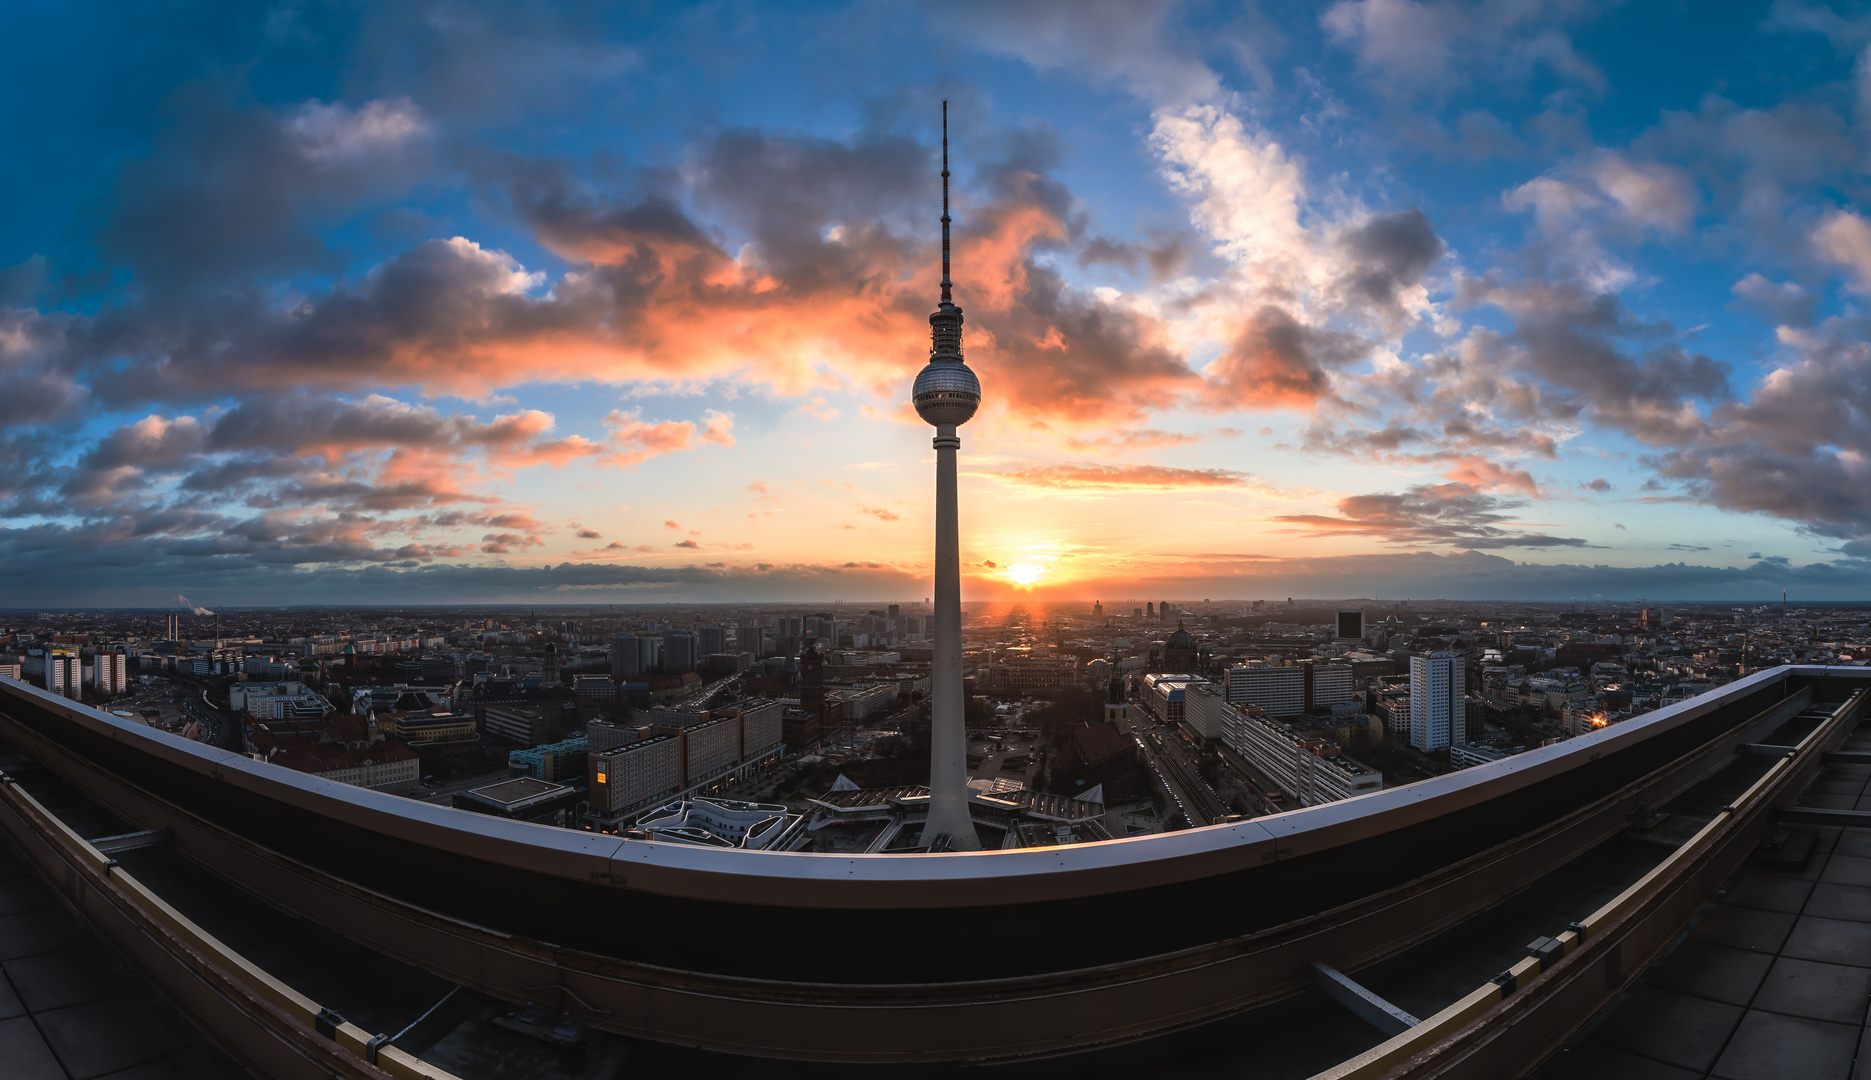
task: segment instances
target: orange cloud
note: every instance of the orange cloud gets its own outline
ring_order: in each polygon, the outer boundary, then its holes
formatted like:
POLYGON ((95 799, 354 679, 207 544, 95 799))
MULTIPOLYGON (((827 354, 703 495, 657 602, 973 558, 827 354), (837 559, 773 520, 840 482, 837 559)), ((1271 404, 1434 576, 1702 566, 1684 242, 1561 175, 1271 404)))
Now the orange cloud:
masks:
POLYGON ((1163 490, 1244 487, 1249 483, 1246 474, 1224 469, 1192 469, 1147 465, 1070 465, 1036 466, 1035 467, 982 474, 1010 483, 1031 487, 1053 489, 1134 490, 1163 490))
MULTIPOLYGON (((602 421, 612 431, 606 443, 616 448, 598 459, 601 464, 632 467, 653 457, 694 448, 698 438, 696 425, 690 421, 644 422, 637 411, 612 410, 602 421)), ((699 434, 700 441, 728 446, 736 445, 732 430, 734 419, 732 415, 709 410, 705 415, 705 425, 699 434)))
POLYGON ((1363 356, 1367 346, 1357 336, 1306 326, 1281 307, 1265 305, 1248 318, 1229 349, 1208 367, 1210 405, 1222 409, 1309 409, 1333 395, 1332 372, 1363 356))

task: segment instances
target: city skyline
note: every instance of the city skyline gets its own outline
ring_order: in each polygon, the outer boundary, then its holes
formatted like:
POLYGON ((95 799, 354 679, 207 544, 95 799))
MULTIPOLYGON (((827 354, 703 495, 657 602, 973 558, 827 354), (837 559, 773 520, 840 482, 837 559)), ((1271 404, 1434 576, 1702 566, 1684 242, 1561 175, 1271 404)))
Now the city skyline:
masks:
POLYGON ((1463 599, 1817 602, 1871 597, 1871 381, 1862 298, 1871 285, 1871 228, 1860 211, 1871 83, 1871 21, 1789 1, 1698 14, 1693 46, 1661 59, 1642 43, 1687 30, 1669 12, 1568 4, 1499 8, 1361 0, 1294 12, 1153 5, 962 5, 956 16, 829 7, 671 10, 646 18, 477 4, 431 20, 405 10, 142 13, 96 28, 79 11, 35 10, 8 50, 16 98, 45 101, 5 121, 36 169, 3 180, 14 209, 0 231, 0 542, 13 607, 161 607, 182 592, 204 605, 916 601, 932 596, 926 432, 902 390, 923 362, 923 321, 936 276, 936 101, 956 102, 957 301, 971 312, 970 361, 994 390, 973 423, 960 481, 963 602, 1113 602, 1122 597, 1374 596, 1463 599), (95 89, 61 97, 31 90, 74 77, 95 89))

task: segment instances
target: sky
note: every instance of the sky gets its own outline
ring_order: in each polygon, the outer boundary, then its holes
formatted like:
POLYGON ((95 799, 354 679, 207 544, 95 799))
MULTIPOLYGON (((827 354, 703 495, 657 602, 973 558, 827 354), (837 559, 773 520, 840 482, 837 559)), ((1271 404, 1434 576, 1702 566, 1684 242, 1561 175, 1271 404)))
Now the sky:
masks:
POLYGON ((1871 600, 1871 185, 1871 11, 1811 3, 1343 0, 1335 3, 956 2, 932 4, 17 3, 1 41, 0 171, 0 606, 353 604, 856 600, 918 602, 931 593, 933 433, 908 406, 939 282, 940 102, 950 101, 957 299, 985 406, 960 433, 964 598, 1064 600, 1331 598, 1871 600))

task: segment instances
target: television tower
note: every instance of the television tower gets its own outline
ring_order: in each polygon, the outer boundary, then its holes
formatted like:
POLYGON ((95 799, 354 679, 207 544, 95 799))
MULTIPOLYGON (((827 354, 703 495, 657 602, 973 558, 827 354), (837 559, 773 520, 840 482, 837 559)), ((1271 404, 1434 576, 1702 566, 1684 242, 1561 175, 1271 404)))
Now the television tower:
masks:
POLYGON ((941 299, 937 311, 931 315, 932 341, 929 362, 915 380, 911 399, 920 417, 936 428, 936 526, 934 580, 935 645, 931 682, 931 803, 921 842, 933 850, 979 850, 979 843, 969 811, 961 655, 957 473, 958 427, 971 419, 980 405, 980 383, 963 359, 961 347, 963 311, 951 301, 947 102, 943 101, 943 191, 941 299))

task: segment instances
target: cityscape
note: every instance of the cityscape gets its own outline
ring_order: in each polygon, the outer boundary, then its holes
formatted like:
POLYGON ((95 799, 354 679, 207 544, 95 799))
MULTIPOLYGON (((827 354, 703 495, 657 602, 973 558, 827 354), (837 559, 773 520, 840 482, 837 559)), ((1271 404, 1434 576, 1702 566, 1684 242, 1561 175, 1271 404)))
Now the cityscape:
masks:
POLYGON ((693 1080, 700 1077, 1244 1077, 1256 1080, 1864 1080, 1871 1075, 1871 495, 1871 16, 1824 0, 1716 6, 1402 0, 864 5, 514 3, 504 0, 244 5, 21 6, 0 38, 14 168, 0 183, 0 748, 0 1074, 25 1080, 693 1080))
MULTIPOLYGON (((925 604, 708 605, 552 609, 186 610, 13 613, 0 628, 0 673, 166 732, 323 778, 482 813, 676 842, 800 851, 918 851, 929 844, 899 819, 927 812, 934 621, 925 604), (700 799, 781 820, 768 831, 701 817, 700 799), (853 789, 900 793, 863 814, 848 813, 853 789)), ((1865 666, 1871 659, 1871 605, 1553 604, 1345 600, 1161 601, 964 607, 961 627, 969 788, 1007 823, 982 842, 1019 847, 1024 825, 1047 824, 1046 845, 1184 829, 1284 812, 1436 776, 1600 730, 1721 687, 1751 672, 1788 664, 1865 666), (1072 801, 1064 810, 1034 808, 1040 795, 1072 801)))

